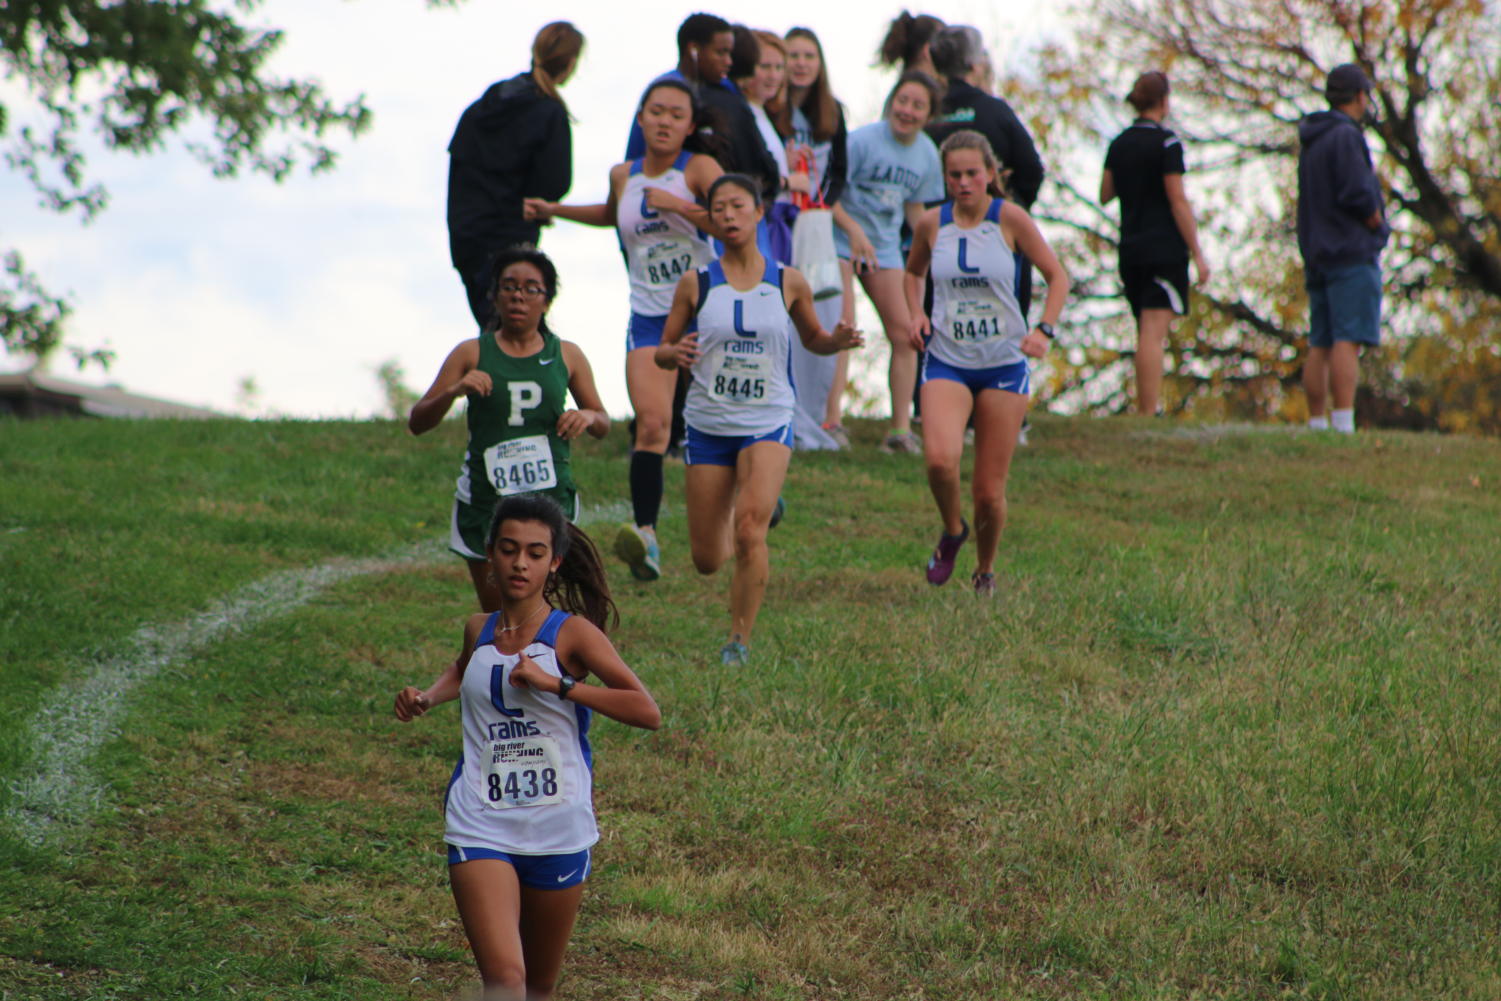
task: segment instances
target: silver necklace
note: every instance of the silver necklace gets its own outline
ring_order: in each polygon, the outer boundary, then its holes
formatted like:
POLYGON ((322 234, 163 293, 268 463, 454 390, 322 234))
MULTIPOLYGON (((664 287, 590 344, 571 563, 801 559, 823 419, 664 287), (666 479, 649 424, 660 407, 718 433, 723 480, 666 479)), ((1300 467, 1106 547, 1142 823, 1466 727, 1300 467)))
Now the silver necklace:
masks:
POLYGON ((502 634, 519 630, 528 622, 550 606, 543 602, 535 611, 520 622, 509 626, 503 625, 497 626, 497 632, 502 634))

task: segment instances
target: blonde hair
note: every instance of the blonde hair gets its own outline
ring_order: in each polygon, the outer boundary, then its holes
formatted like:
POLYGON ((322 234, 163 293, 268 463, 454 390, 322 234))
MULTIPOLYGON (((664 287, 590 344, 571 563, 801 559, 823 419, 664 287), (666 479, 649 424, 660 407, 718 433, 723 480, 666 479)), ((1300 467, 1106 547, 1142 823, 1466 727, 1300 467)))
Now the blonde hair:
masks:
POLYGON ((585 39, 581 32, 568 21, 557 21, 545 25, 537 34, 533 42, 531 73, 539 92, 567 107, 559 92, 559 79, 574 65, 582 50, 585 39))
POLYGON ((787 90, 788 86, 785 71, 788 54, 786 44, 781 37, 770 31, 757 29, 752 32, 762 49, 769 47, 774 49, 783 56, 784 74, 781 88, 777 94, 773 95, 764 102, 765 111, 777 130, 784 138, 790 134, 790 109, 787 117, 787 127, 783 128, 781 111, 787 106, 787 90))
POLYGON ((979 152, 986 167, 993 172, 994 176, 987 189, 994 197, 1006 197, 1000 178, 999 162, 987 138, 976 130, 964 129, 952 133, 944 140, 939 149, 941 164, 946 171, 948 155, 952 152, 962 150, 971 150, 979 152))

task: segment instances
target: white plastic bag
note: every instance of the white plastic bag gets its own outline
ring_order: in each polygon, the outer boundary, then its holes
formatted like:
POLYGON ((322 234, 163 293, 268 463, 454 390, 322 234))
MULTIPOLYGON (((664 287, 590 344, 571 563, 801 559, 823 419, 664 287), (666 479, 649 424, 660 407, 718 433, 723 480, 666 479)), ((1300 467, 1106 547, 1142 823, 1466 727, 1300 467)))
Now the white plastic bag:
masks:
POLYGON ((814 301, 820 301, 842 293, 842 280, 834 243, 832 211, 824 208, 806 208, 800 212, 794 223, 792 234, 792 264, 807 280, 812 290, 814 301))

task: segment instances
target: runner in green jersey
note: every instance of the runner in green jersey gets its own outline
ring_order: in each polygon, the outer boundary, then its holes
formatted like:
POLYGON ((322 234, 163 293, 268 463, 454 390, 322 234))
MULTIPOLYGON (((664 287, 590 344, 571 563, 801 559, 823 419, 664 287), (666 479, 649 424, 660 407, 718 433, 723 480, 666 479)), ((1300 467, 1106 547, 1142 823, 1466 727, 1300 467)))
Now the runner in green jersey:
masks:
POLYGON ((412 407, 408 428, 417 435, 436 427, 459 396, 467 397, 468 446, 457 484, 449 547, 466 559, 482 610, 499 609, 499 587, 491 577, 485 557, 484 537, 498 498, 523 493, 544 493, 556 500, 570 519, 578 517, 578 503, 569 461, 570 440, 586 432, 602 438, 610 427, 586 357, 576 344, 562 340, 546 328, 545 315, 557 291, 556 271, 550 259, 537 249, 516 247, 497 254, 494 299, 496 314, 495 327, 457 345, 448 355, 428 392, 412 407), (579 409, 565 408, 570 391, 579 409))

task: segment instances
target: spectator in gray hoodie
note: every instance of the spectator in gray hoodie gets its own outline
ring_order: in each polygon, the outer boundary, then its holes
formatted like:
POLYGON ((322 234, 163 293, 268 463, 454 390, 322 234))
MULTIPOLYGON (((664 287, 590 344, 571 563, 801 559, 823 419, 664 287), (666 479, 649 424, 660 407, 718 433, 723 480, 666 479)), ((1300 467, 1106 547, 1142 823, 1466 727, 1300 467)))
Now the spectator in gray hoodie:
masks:
POLYGON ((1310 303, 1310 338, 1303 376, 1311 427, 1352 433, 1360 347, 1380 343, 1381 275, 1378 258, 1391 232, 1384 215, 1381 187, 1361 127, 1373 118, 1372 82, 1358 65, 1344 63, 1330 71, 1324 92, 1331 109, 1306 116, 1299 126, 1297 231, 1310 303))

